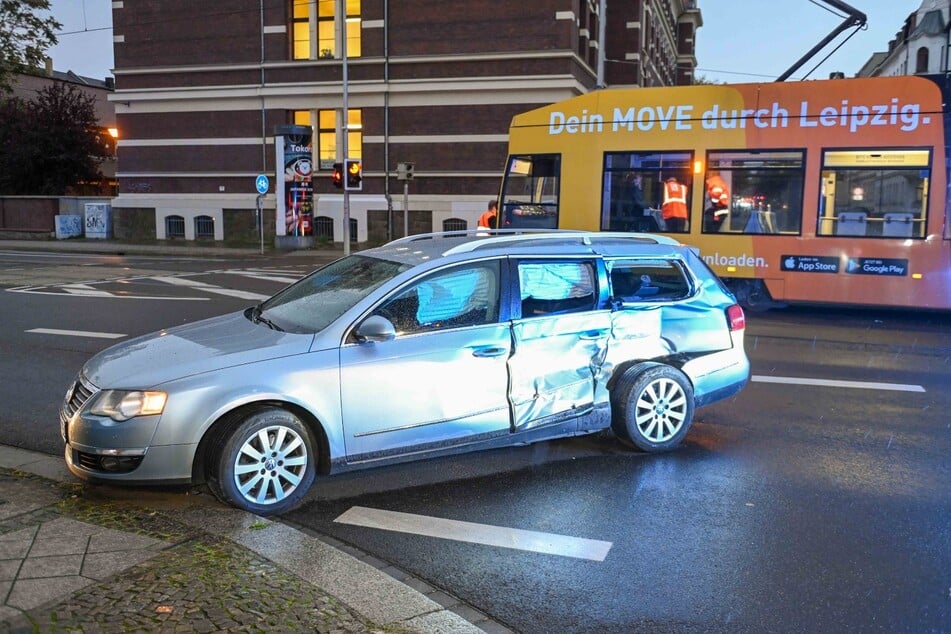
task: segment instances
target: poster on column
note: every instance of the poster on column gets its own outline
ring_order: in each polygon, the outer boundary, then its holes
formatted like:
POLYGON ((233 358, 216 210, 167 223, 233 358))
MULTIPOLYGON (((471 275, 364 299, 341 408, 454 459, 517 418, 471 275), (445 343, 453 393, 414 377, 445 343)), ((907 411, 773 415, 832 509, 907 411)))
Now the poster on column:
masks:
POLYGON ((282 126, 275 135, 275 144, 277 155, 277 166, 283 166, 283 175, 277 177, 277 235, 300 236, 311 236, 313 231, 313 191, 312 134, 310 128, 299 126, 282 126))

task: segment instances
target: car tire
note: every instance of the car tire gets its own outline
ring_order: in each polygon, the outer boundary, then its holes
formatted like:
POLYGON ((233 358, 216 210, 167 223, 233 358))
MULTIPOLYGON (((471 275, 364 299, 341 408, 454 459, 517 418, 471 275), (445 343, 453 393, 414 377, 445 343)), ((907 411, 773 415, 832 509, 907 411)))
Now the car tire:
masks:
POLYGON ((642 451, 654 453, 670 450, 678 446, 687 433, 691 424, 695 407, 693 389, 689 379, 680 371, 672 366, 656 363, 641 363, 628 368, 618 380, 612 391, 612 428, 618 438, 624 443, 642 451))
POLYGON ((284 409, 269 408, 254 412, 246 417, 234 428, 222 436, 223 443, 213 459, 209 484, 213 493, 224 502, 255 514, 265 516, 283 513, 298 505, 315 479, 317 455, 315 443, 308 427, 296 416, 284 409))

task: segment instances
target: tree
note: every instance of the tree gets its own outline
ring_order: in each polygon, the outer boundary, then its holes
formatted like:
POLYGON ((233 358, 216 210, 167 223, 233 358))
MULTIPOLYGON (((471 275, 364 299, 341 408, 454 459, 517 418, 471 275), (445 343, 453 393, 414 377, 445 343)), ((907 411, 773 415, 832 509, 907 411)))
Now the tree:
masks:
POLYGON ((0 92, 10 92, 13 76, 26 69, 42 66, 48 49, 57 43, 55 31, 62 28, 61 24, 50 15, 45 17, 36 14, 50 10, 50 0, 0 0, 0 22, 3 26, 0 30, 0 92))
POLYGON ((98 167, 109 148, 101 140, 94 106, 95 100, 74 86, 63 82, 56 82, 38 92, 35 100, 25 101, 19 98, 9 98, 0 103, 0 194, 65 195, 69 188, 83 182, 97 181, 102 179, 98 167))

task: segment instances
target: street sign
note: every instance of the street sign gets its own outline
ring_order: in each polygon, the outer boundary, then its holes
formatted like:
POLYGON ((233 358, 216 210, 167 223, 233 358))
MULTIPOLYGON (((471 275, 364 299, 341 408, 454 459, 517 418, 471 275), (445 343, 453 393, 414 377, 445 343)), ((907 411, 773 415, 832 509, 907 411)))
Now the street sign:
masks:
POLYGON ((264 174, 260 174, 256 177, 255 184, 256 189, 259 194, 267 194, 269 187, 269 181, 268 177, 264 174))

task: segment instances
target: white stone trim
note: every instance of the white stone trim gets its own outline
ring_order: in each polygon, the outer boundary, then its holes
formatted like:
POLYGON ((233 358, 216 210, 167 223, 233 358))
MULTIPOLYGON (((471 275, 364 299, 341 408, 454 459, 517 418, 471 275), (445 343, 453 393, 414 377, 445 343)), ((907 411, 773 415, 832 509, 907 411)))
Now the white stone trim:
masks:
POLYGON ((287 32, 287 28, 286 25, 267 25, 269 26, 264 26, 263 30, 264 34, 283 34, 287 32))
POLYGON ((574 11, 556 11, 555 16, 555 20, 567 20, 574 21, 576 18, 574 11))
POLYGON ((384 20, 380 19, 380 20, 361 20, 361 26, 363 29, 378 28, 384 28, 385 24, 384 20))
POLYGON ((124 35, 114 35, 113 38, 113 42, 116 43, 124 43, 125 39, 124 35))
POLYGON ((121 0, 116 0, 112 2, 112 9, 120 9, 124 8, 124 2, 121 0))

